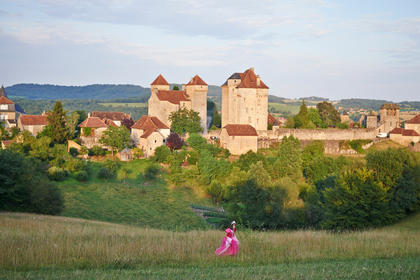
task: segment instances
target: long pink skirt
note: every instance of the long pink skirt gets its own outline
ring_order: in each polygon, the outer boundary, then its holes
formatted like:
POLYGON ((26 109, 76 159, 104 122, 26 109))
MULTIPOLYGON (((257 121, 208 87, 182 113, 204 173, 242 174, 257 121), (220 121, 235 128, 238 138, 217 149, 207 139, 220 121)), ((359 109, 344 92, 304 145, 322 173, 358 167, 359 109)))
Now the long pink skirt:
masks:
POLYGON ((220 247, 216 249, 215 253, 217 254, 215 255, 230 255, 232 256, 237 254, 239 250, 237 241, 234 238, 232 241, 230 247, 229 246, 226 250, 224 249, 228 246, 227 237, 224 237, 220 247), (221 254, 219 253, 224 252, 221 254))

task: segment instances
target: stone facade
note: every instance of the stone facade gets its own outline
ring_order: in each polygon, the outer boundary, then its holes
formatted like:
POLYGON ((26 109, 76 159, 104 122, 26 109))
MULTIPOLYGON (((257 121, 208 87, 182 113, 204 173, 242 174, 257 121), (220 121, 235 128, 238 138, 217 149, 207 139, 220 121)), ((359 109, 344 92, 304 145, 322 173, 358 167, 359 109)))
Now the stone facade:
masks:
POLYGON ((243 154, 249 151, 257 152, 258 142, 258 136, 255 128, 250 125, 244 124, 239 125, 237 124, 229 124, 224 127, 221 132, 220 137, 220 143, 222 147, 228 149, 232 155, 238 155, 243 154))
POLYGON ((48 123, 47 116, 45 115, 20 115, 18 120, 17 125, 20 131, 24 131, 24 130, 28 131, 34 136, 35 136, 44 129, 44 127, 49 124, 48 123))
POLYGON ((416 131, 419 135, 420 133, 420 113, 413 118, 406 122, 405 123, 405 128, 408 129, 416 131))
POLYGON ((182 108, 191 109, 199 113, 201 124, 205 134, 207 130, 207 99, 208 85, 197 75, 192 78, 187 84, 182 86, 182 90, 170 90, 170 85, 160 74, 151 85, 151 95, 148 101, 148 115, 156 117, 163 122, 166 126, 170 127, 171 124, 169 118, 170 114, 177 111, 182 108))
POLYGON ((87 147, 87 148, 91 148, 96 145, 99 146, 103 147, 103 146, 99 141, 102 136, 103 132, 107 130, 108 126, 107 124, 98 117, 89 117, 78 126, 81 127, 81 134, 80 138, 81 140, 81 144, 87 147))
POLYGON ((259 76, 255 75, 253 67, 242 73, 233 73, 222 86, 222 127, 223 127, 229 124, 248 124, 252 126, 257 130, 267 130, 268 110, 268 88, 262 81, 259 76))
POLYGON ((3 94, 5 95, 0 95, 0 121, 1 121, 5 123, 6 128, 16 127, 16 112, 15 103, 6 97, 6 95, 3 88, 3 94))
POLYGON ((399 114, 400 109, 398 105, 389 103, 382 105, 379 112, 379 124, 380 122, 379 132, 383 132, 388 133, 395 128, 400 127, 400 123, 399 114))
POLYGON ((420 140, 420 134, 415 131, 415 130, 400 128, 394 128, 393 130, 389 132, 389 136, 390 140, 402 145, 407 146, 413 143, 418 143, 420 140))
POLYGON ((157 117, 143 116, 131 127, 131 138, 134 144, 138 147, 142 149, 144 156, 148 157, 153 156, 156 148, 163 145, 166 145, 166 139, 170 133, 170 129, 161 121, 157 117))

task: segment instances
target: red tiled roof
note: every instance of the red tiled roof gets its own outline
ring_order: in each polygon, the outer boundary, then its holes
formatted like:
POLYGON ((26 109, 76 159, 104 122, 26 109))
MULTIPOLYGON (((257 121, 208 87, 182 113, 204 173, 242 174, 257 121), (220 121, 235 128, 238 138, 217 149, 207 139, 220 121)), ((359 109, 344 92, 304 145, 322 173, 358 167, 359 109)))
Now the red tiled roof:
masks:
POLYGON ((388 133, 390 134, 402 134, 404 130, 403 128, 395 128, 388 133))
POLYGON ((156 117, 152 116, 152 117, 144 115, 130 128, 134 129, 140 129, 144 131, 144 132, 141 136, 141 138, 146 138, 151 134, 159 129, 169 129, 165 124, 156 117))
POLYGON ((79 126, 80 127, 86 127, 95 128, 108 127, 108 125, 106 125, 104 121, 97 117, 89 117, 83 121, 79 126))
POLYGON ((404 130, 402 134, 404 136, 420 136, 415 130, 405 129, 404 130))
POLYGON ((11 144, 16 143, 16 140, 3 140, 1 141, 4 146, 6 147, 10 145, 11 144))
POLYGON ((272 124, 273 125, 277 123, 276 117, 275 119, 271 114, 268 114, 268 124, 272 124))
POLYGON ((19 118, 22 125, 48 125, 47 115, 21 115, 19 118))
POLYGON ((413 118, 406 122, 406 123, 411 124, 420 124, 420 114, 417 115, 413 118))
POLYGON ((195 75, 189 82, 187 85, 202 85, 207 86, 207 84, 197 75, 195 75))
POLYGON ((263 88, 268 89, 268 87, 263 83, 261 79, 260 78, 260 83, 258 86, 257 81, 257 75, 255 75, 253 68, 246 70, 241 77, 241 82, 238 86, 238 88, 263 88))
POLYGON ((113 122, 113 121, 109 119, 105 119, 104 121, 107 126, 119 127, 113 122))
POLYGON ((116 121, 122 121, 125 119, 130 119, 130 117, 128 114, 121 112, 115 112, 97 111, 93 111, 91 114, 92 117, 98 117, 103 120, 106 119, 108 119, 116 121))
POLYGON ((169 85, 169 84, 164 77, 160 74, 159 75, 151 84, 152 85, 169 85))
POLYGON ((224 127, 226 130, 229 136, 258 136, 257 132, 255 129, 255 128, 248 124, 229 124, 224 127))
POLYGON ((189 97, 186 93, 185 91, 171 90, 160 90, 156 93, 158 98, 158 99, 162 101, 167 101, 173 104, 180 104, 180 101, 189 101, 189 97))
POLYGON ((14 104, 14 102, 13 102, 6 97, 4 96, 0 96, 0 104, 14 104))

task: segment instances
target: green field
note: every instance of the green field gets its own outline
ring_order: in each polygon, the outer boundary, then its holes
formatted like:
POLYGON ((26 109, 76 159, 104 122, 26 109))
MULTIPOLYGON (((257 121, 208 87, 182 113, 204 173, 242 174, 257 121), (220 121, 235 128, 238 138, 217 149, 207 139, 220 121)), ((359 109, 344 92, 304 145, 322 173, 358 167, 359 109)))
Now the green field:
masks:
POLYGON ((107 107, 128 107, 143 108, 147 108, 147 103, 98 103, 101 105, 107 107))
POLYGON ((216 257, 213 252, 219 244, 224 232, 218 230, 170 231, 70 218, 16 213, 0 213, 0 278, 19 279, 136 279, 140 278, 165 279, 212 279, 220 277, 227 277, 235 279, 418 279, 420 275, 420 240, 419 236, 420 222, 420 215, 413 216, 394 226, 373 230, 338 234, 321 231, 301 231, 255 232, 241 229, 237 235, 240 241, 240 253, 235 257, 216 257))
POLYGON ((208 224, 193 212, 190 206, 192 204, 208 205, 210 202, 201 191, 183 187, 169 187, 162 177, 149 181, 143 177, 144 170, 151 162, 142 159, 129 162, 124 162, 116 179, 110 180, 96 179, 97 168, 93 168, 91 179, 87 182, 80 182, 71 178, 59 183, 65 199, 65 208, 62 214, 64 216, 136 225, 138 226, 177 230, 208 228, 208 224), (127 179, 122 178, 122 169, 130 170, 127 179))
POLYGON ((297 114, 299 112, 300 106, 300 105, 291 104, 275 103, 269 103, 268 108, 269 106, 269 112, 282 113, 284 113, 289 112, 293 114, 297 114))

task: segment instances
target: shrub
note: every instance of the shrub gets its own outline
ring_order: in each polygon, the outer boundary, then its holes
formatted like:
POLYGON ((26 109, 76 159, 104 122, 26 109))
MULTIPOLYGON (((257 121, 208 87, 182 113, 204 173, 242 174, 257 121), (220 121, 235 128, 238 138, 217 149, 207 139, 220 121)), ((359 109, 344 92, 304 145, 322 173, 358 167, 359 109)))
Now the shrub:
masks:
POLYGON ((116 174, 121 165, 119 161, 120 160, 111 160, 109 159, 104 162, 104 166, 109 169, 111 173, 116 174))
POLYGON ((89 177, 87 172, 83 170, 81 171, 79 171, 75 173, 75 178, 79 181, 83 181, 83 182, 87 181, 89 177))
POLYGON ((48 169, 48 177, 52 180, 58 181, 62 181, 66 178, 67 174, 67 173, 63 168, 55 167, 57 166, 53 166, 48 169))
POLYGON ((161 146, 156 148, 154 156, 154 160, 158 162, 163 163, 167 162, 168 156, 172 154, 171 153, 170 149, 166 146, 161 146))
POLYGON ((161 169, 157 166, 153 164, 147 167, 144 172, 144 177, 149 180, 153 180, 159 174, 160 170, 161 169))
POLYGON ((104 156, 106 152, 103 148, 97 145, 93 146, 89 151, 89 156, 104 156))
POLYGON ((115 173, 114 175, 108 168, 104 167, 103 167, 99 169, 98 174, 98 178, 103 179, 111 179, 115 177, 115 173))
POLYGON ((76 157, 78 154, 78 150, 76 148, 72 147, 69 149, 69 153, 73 156, 76 157))

